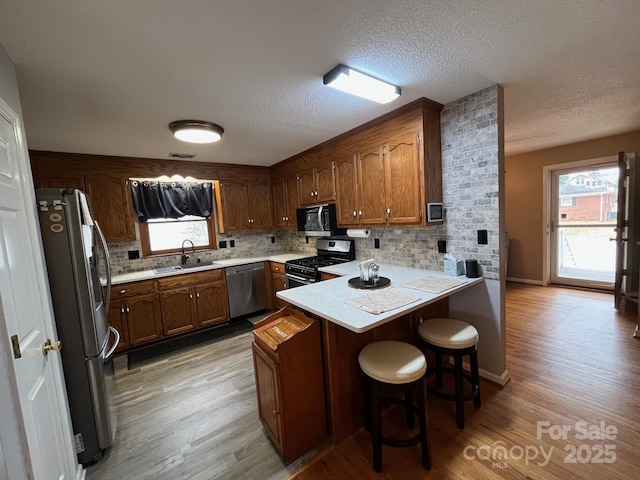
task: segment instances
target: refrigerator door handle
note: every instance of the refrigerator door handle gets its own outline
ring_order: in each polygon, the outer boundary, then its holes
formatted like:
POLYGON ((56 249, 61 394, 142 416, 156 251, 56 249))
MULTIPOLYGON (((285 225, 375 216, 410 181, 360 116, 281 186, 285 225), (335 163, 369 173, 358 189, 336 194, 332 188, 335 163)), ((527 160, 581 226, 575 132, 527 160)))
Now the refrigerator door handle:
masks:
POLYGON ((110 258, 107 243, 105 238, 98 224, 97 220, 94 219, 94 223, 99 239, 101 243, 104 256, 107 281, 106 289, 105 308, 105 313, 109 312, 109 308, 111 293, 111 275, 110 258))
POLYGON ((106 363, 110 361, 120 341, 120 335, 119 331, 112 326, 109 326, 109 330, 114 334, 115 340, 115 341, 111 347, 107 352, 103 360, 103 363, 106 363))

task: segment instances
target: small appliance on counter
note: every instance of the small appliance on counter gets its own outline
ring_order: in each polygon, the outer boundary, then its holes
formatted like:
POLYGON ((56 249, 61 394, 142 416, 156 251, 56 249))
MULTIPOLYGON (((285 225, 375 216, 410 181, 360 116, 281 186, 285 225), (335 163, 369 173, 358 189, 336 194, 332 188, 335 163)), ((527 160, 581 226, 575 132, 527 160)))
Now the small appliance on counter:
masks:
POLYGON ((355 244, 353 240, 347 239, 323 239, 316 240, 317 255, 312 257, 306 257, 301 259, 286 261, 285 266, 286 288, 291 288, 311 284, 320 280, 320 275, 319 268, 355 260, 355 244))
POLYGON ((354 277, 348 280, 348 285, 354 288, 361 289, 373 289, 382 288, 388 286, 391 282, 389 278, 380 276, 379 273, 380 267, 374 261, 374 259, 370 259, 360 263, 359 267, 360 269, 360 277, 354 277))

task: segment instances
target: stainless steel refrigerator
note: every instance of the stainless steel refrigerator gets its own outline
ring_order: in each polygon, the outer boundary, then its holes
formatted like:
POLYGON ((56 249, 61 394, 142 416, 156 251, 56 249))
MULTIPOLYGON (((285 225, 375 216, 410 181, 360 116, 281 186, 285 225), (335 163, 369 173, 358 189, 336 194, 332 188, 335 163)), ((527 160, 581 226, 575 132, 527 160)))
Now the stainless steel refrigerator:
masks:
POLYGON ((112 446, 116 431, 114 414, 110 405, 113 368, 112 356, 119 341, 119 332, 108 325, 108 306, 111 286, 108 248, 97 223, 92 217, 85 194, 78 190, 40 189, 36 191, 37 205, 58 337, 61 342, 61 353, 68 400, 73 428, 76 451, 80 463, 85 464, 99 460, 104 450, 112 446), (104 296, 100 278, 101 264, 107 280, 106 294, 104 296))

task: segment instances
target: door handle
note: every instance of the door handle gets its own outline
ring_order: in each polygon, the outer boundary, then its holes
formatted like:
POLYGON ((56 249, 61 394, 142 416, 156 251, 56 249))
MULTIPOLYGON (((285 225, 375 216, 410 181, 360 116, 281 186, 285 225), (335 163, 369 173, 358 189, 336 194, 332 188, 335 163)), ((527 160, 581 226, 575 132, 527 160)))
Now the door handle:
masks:
POLYGON ((46 358, 48 355, 49 351, 59 351, 62 349, 62 345, 61 341, 52 342, 48 337, 43 344, 41 348, 44 357, 46 358))

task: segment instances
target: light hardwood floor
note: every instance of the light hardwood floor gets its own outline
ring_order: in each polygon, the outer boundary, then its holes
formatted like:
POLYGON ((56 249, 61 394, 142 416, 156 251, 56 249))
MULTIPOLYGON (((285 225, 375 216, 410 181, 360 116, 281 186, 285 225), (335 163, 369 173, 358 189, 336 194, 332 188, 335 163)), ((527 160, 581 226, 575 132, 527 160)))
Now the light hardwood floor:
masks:
POLYGON ((509 284, 507 290, 507 361, 512 380, 503 390, 486 381, 482 385, 482 407, 476 410, 468 401, 466 429, 456 429, 452 403, 429 396, 429 424, 432 446, 433 468, 429 473, 421 468, 418 447, 403 449, 384 447, 382 475, 371 469, 371 442, 367 432, 360 432, 336 448, 329 447, 292 474, 294 466, 286 469, 258 423, 250 344, 251 333, 243 333, 144 362, 129 372, 121 357, 116 371, 116 401, 119 417, 117 443, 104 460, 88 470, 87 480, 170 479, 278 479, 288 477, 298 480, 334 479, 339 480, 384 478, 390 480, 451 478, 456 479, 640 479, 640 455, 636 449, 640 442, 640 341, 632 338, 636 320, 630 315, 621 315, 612 309, 612 295, 559 288, 509 284), (602 422, 618 430, 615 440, 577 440, 575 426, 580 420, 595 426, 602 422), (565 439, 552 440, 547 434, 537 435, 538 421, 572 428, 565 439), (615 456, 613 463, 579 463, 598 456, 598 445, 610 445, 615 456), (552 452, 548 464, 540 457, 530 460, 516 458, 521 450, 552 452), (577 464, 564 463, 573 445, 579 454, 577 464), (495 456, 500 446, 511 452, 503 460, 495 456), (492 458, 482 459, 483 449, 489 449, 492 458))

